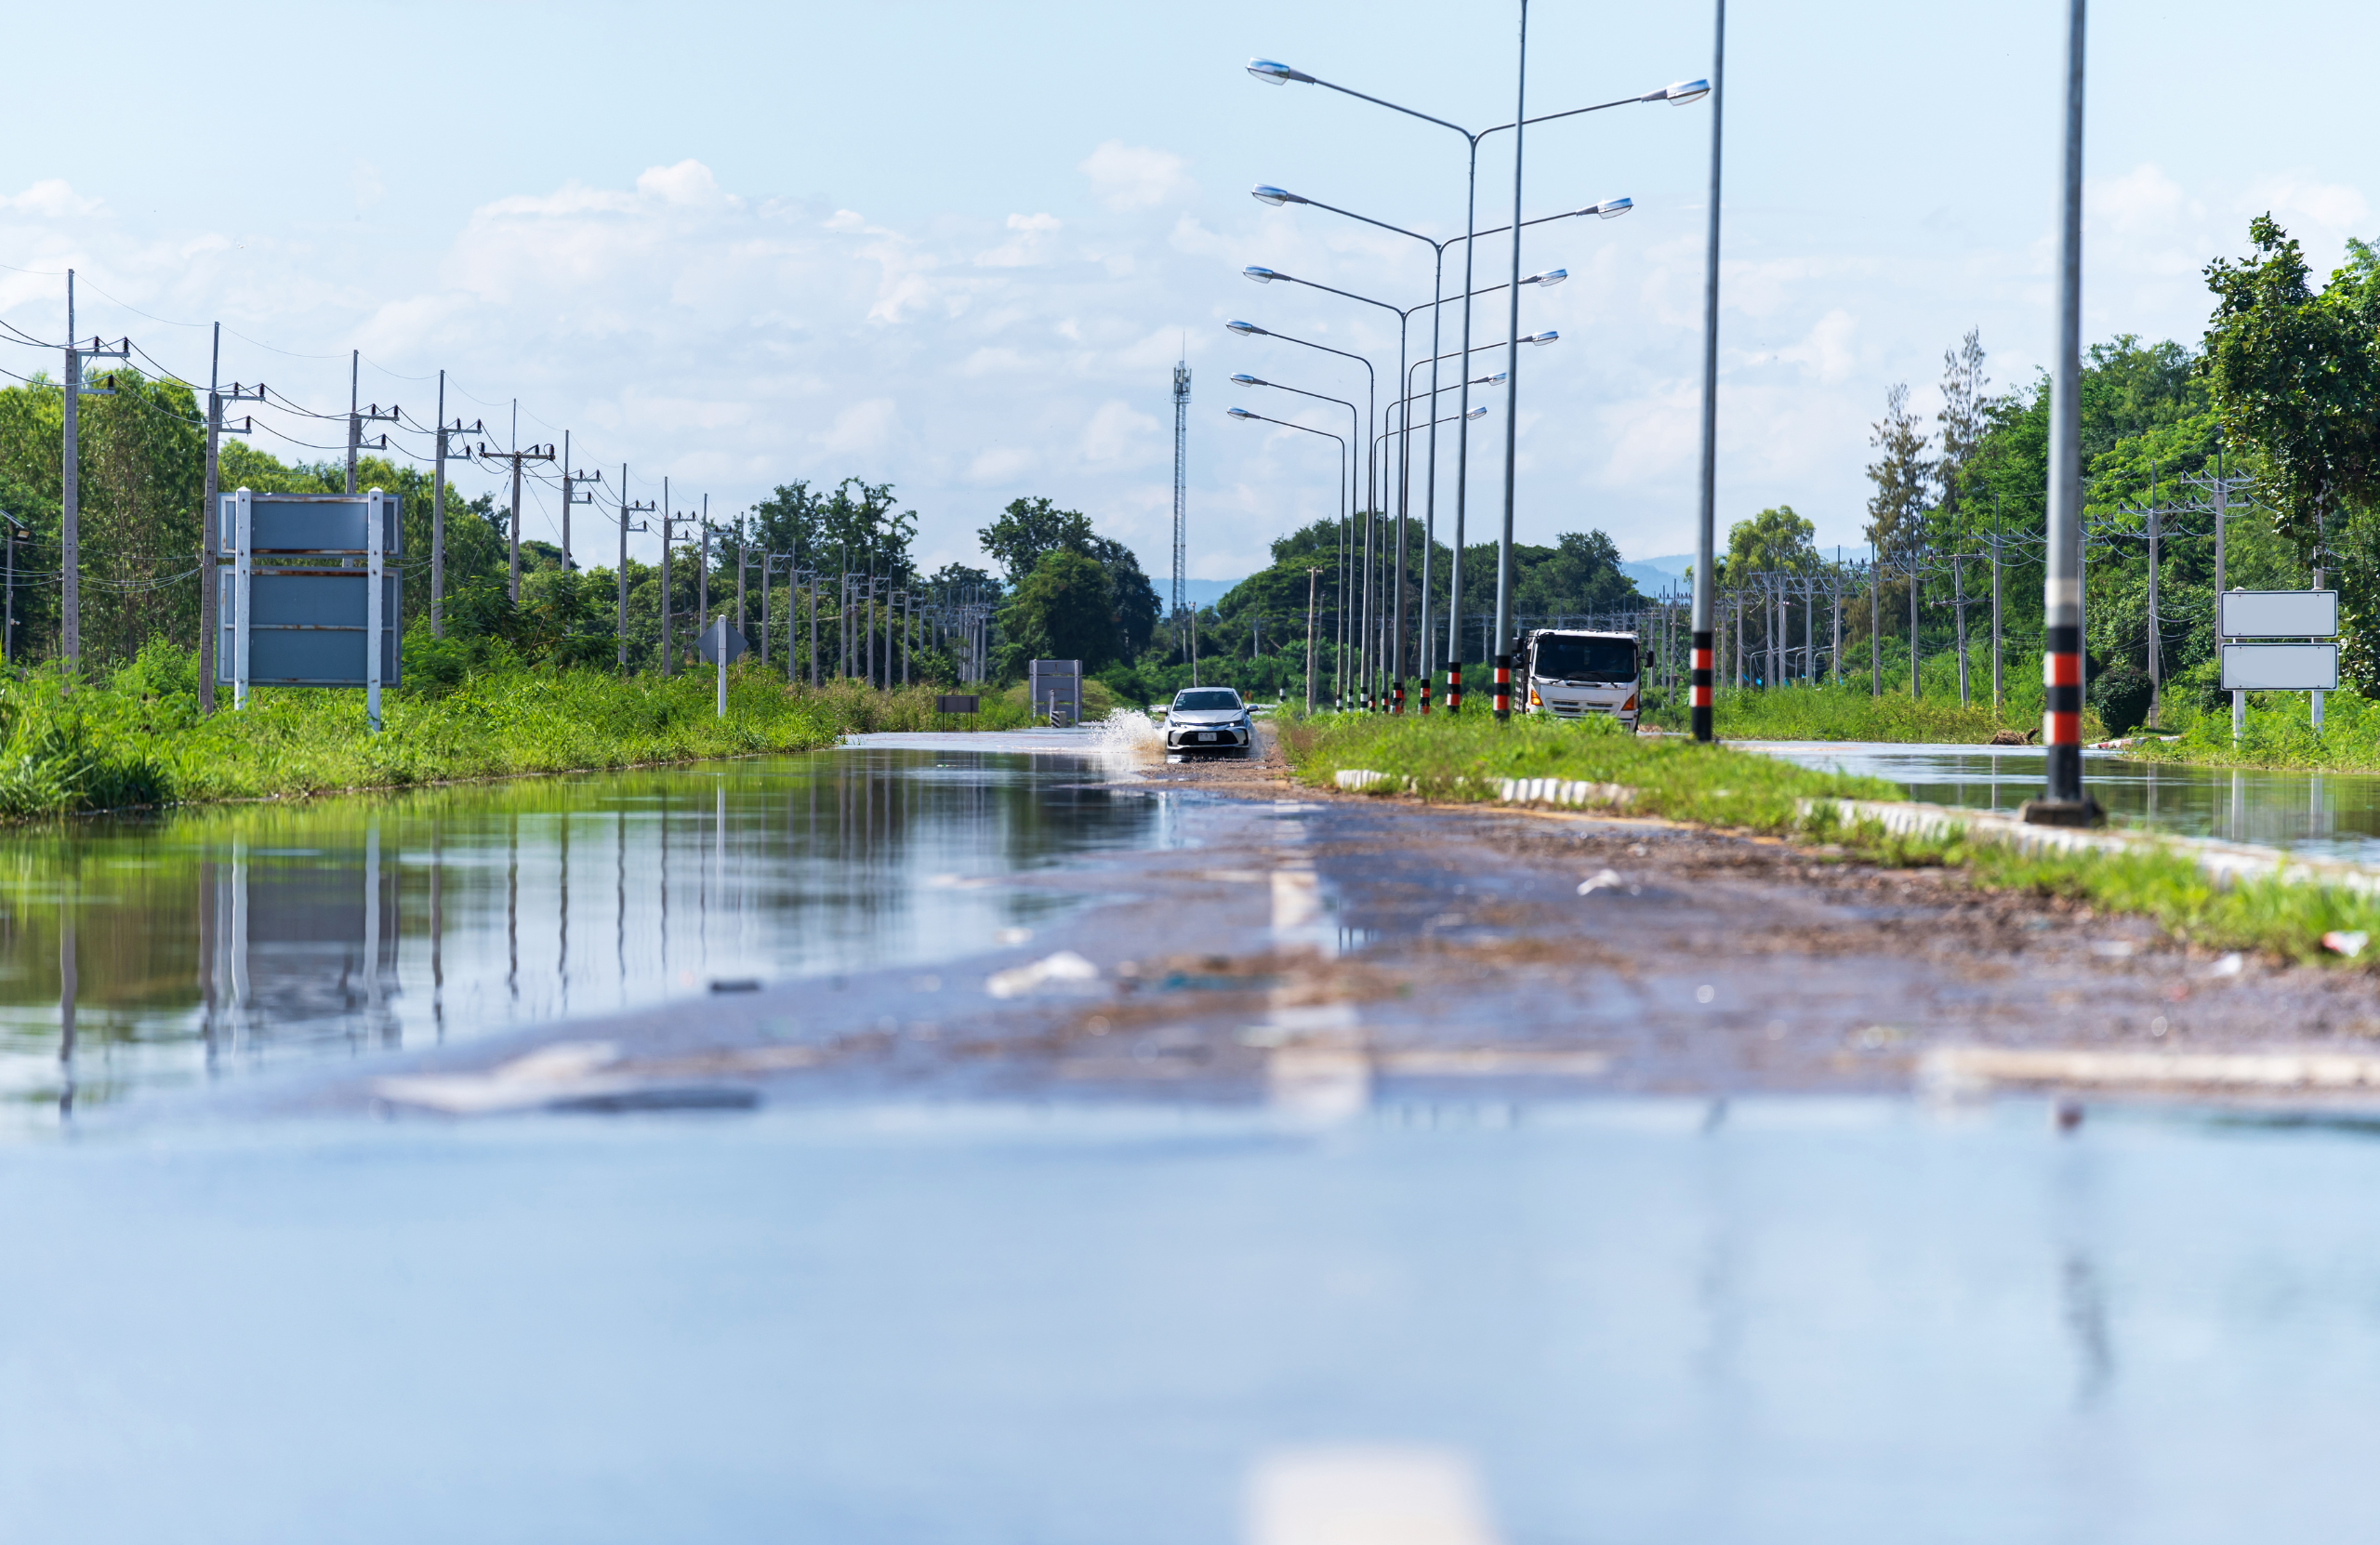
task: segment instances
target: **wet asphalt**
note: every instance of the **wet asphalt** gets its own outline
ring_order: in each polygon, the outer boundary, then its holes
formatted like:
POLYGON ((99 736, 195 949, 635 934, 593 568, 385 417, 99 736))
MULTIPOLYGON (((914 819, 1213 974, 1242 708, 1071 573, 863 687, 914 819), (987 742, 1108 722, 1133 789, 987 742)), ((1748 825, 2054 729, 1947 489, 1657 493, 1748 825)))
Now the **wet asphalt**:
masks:
POLYGON ((1098 779, 1126 797, 1171 801, 1178 846, 1084 858, 996 882, 1058 891, 1085 905, 1012 948, 944 965, 778 984, 722 983, 708 996, 606 1018, 558 1022, 471 1043, 245 1083, 191 1100, 134 1104, 126 1116, 362 1113, 405 1118, 526 1108, 614 1110, 887 1099, 1415 1103, 1569 1094, 1893 1093, 1910 1089, 1920 1053, 1938 1045, 2224 1050, 2278 1046, 2369 1050, 2380 1037, 2380 997, 2369 973, 2218 957, 2135 917, 2101 915, 2056 897, 1973 890, 1957 872, 1884 869, 1802 846, 1645 820, 1446 807, 1303 789, 1271 757, 1170 764, 1098 779), (488 1100, 488 1078, 528 1080, 488 1100))

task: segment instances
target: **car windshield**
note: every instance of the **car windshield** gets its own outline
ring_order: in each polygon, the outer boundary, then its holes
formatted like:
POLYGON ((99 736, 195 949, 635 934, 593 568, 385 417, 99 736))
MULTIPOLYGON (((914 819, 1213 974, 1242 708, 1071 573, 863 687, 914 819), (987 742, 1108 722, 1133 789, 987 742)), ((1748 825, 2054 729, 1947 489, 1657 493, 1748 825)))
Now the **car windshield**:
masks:
POLYGON ((1236 691, 1228 689, 1186 690, 1178 694, 1172 706, 1174 711, 1221 711, 1238 710, 1243 706, 1236 691))
POLYGON ((1552 635, 1537 640, 1532 668, 1533 675, 1545 679, 1626 681, 1636 679, 1637 658, 1635 642, 1623 639, 1552 635))

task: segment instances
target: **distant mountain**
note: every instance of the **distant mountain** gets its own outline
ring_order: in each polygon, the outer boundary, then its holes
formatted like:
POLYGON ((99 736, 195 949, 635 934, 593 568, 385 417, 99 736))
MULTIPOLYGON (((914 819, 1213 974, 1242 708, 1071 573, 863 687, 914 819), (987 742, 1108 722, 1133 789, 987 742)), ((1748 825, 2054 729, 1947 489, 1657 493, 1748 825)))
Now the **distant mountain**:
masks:
POLYGON ((1694 561, 1694 554, 1681 554, 1621 562, 1619 566, 1635 584, 1640 592, 1649 597, 1659 596, 1673 585, 1683 591, 1687 574, 1694 561))
MULTIPOLYGON (((1238 579, 1221 580, 1206 579, 1185 579, 1183 585, 1185 601, 1195 606, 1203 607, 1213 604, 1242 581, 1238 579)), ((1170 604, 1170 578, 1157 582, 1162 603, 1170 604)))

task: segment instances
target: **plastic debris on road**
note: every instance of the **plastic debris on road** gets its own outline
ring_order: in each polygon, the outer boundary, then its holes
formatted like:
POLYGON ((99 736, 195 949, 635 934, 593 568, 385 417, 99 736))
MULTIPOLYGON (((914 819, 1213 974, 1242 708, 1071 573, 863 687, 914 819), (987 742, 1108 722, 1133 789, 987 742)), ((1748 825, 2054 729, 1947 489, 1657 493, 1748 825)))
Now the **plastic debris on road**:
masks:
POLYGON ((1036 962, 993 973, 985 981, 985 989, 994 997, 1006 998, 1021 996, 1049 984, 1076 984, 1096 982, 1100 974, 1097 967, 1076 952, 1062 950, 1036 962))

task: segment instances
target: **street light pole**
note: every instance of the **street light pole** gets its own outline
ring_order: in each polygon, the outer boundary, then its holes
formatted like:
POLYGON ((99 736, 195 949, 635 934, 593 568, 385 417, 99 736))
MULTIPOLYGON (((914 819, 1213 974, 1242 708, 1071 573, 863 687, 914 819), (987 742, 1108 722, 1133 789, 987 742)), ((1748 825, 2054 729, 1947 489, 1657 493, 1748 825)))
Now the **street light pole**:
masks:
POLYGON ((1521 245, 1518 232, 1522 216, 1524 128, 1526 124, 1526 59, 1527 0, 1519 0, 1519 15, 1514 142, 1514 238, 1511 244, 1508 310, 1507 421, 1502 518, 1497 579, 1494 716, 1499 722, 1508 722, 1511 711, 1511 601, 1515 486, 1518 311, 1521 245))
MULTIPOLYGON (((1710 82, 1681 82, 1644 94, 1542 115, 1533 120, 1516 112, 1515 122, 1474 132, 1450 122, 1269 59, 1250 59, 1246 71, 1258 80, 1277 86, 1292 83, 1316 85, 1452 131, 1465 139, 1467 158, 1461 352, 1466 356, 1471 350, 1471 299, 1475 243, 1476 180, 1479 144, 1490 133, 1594 112, 1632 102, 1667 101, 1680 106, 1710 94, 1710 82)), ((1461 697, 1460 638, 1461 562, 1467 498, 1467 425, 1471 417, 1466 387, 1459 409, 1455 529, 1450 571, 1448 711, 1459 711, 1461 697)), ((1432 497, 1435 493, 1435 443, 1433 440, 1432 497)))
MULTIPOLYGON (((1339 443, 1341 454, 1341 486, 1345 490, 1348 502, 1352 505, 1354 482, 1348 460, 1349 447, 1345 439, 1334 433, 1275 418, 1237 407, 1227 410, 1229 416, 1243 422, 1263 422, 1331 439, 1339 443)), ((1342 520, 1342 577, 1339 584, 1338 601, 1342 640, 1340 660, 1336 664, 1336 673, 1343 680, 1345 661, 1344 632, 1347 608, 1344 561, 1348 547, 1344 535, 1347 526, 1342 520)), ((1310 595, 1308 711, 1312 712, 1312 622, 1310 595)), ((1334 687, 1334 709, 1338 706, 1340 689, 1334 687)))
MULTIPOLYGON (((1362 355, 1272 331, 1243 320, 1227 321, 1225 327, 1242 337, 1271 337, 1357 362, 1367 370, 1368 391, 1365 425, 1367 430, 1377 418, 1376 376, 1372 363, 1362 355)), ((1352 639, 1345 584, 1342 579, 1340 610, 1342 684, 1347 663, 1347 650, 1352 639)), ((1377 485, 1368 480, 1365 495, 1367 507, 1376 503, 1377 485)), ((1371 480, 1373 470, 1367 463, 1365 477, 1371 480)), ((1352 542, 1344 560, 1353 562, 1352 542)))
POLYGON ((2079 378, 2082 234, 2082 160, 2084 99, 2085 0, 2069 0, 2056 356, 2053 365, 2049 442, 2047 540, 2045 555, 2044 727, 2046 778, 2043 798, 2022 807, 2025 821, 2067 827, 2097 824, 2098 807, 2083 794, 2080 739, 2082 701, 2082 553, 2079 378))
POLYGON ((1713 739, 1713 605, 1715 572, 1715 431, 1721 194, 1724 52, 1726 0, 1715 0, 1714 49, 1711 86, 1713 97, 1706 244, 1705 323, 1699 513, 1691 623, 1690 732, 1695 742, 1709 743, 1713 739))

